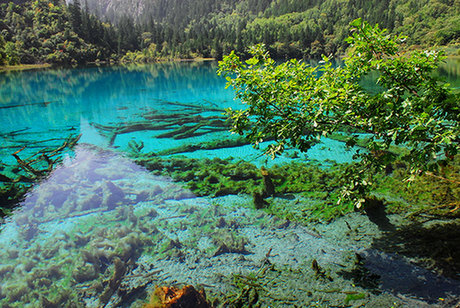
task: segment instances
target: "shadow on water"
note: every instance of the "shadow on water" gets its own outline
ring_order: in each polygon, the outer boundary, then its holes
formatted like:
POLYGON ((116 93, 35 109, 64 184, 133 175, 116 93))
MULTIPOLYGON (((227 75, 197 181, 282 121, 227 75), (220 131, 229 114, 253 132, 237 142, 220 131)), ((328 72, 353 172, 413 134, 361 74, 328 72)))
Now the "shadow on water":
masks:
POLYGON ((395 230, 395 226, 391 223, 385 211, 385 207, 384 203, 380 200, 373 198, 369 198, 364 205, 364 213, 366 214, 370 221, 377 225, 381 231, 391 231, 395 230))
POLYGON ((460 280, 460 225, 457 221, 452 223, 434 224, 430 226, 426 226, 420 223, 414 223, 401 227, 394 231, 387 233, 382 237, 375 240, 372 246, 375 249, 381 250, 390 253, 397 253, 413 259, 416 262, 431 270, 435 271, 445 276, 460 280))
POLYGON ((389 223, 388 219, 382 221, 382 216, 371 212, 369 219, 379 226, 381 230, 385 231, 381 237, 374 239, 371 247, 359 251, 357 265, 350 271, 342 271, 340 274, 347 279, 352 279, 355 284, 363 287, 374 293, 385 291, 392 293, 402 298, 414 300, 414 307, 422 304, 415 301, 421 301, 432 304, 436 303, 443 307, 452 307, 459 304, 460 292, 460 227, 458 223, 451 223, 435 224, 431 226, 425 226, 420 223, 413 223, 397 228, 389 223))

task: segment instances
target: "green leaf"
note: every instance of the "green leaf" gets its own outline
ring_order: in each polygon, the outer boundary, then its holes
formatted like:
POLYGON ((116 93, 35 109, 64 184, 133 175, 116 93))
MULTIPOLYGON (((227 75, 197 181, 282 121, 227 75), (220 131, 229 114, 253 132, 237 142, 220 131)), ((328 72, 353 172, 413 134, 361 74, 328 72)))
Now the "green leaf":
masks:
POLYGON ((362 20, 361 18, 360 18, 358 18, 356 19, 351 22, 350 21, 350 26, 352 27, 356 27, 356 28, 361 27, 362 23, 363 25, 362 20))

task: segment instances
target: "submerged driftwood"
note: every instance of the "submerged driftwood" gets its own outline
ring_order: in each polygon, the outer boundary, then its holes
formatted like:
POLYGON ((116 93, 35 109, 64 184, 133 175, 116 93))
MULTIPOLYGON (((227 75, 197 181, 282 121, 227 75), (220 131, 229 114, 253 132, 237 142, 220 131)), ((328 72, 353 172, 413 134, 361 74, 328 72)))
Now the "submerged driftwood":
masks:
POLYGON ((63 144, 58 147, 54 149, 44 149, 37 152, 28 158, 22 160, 19 156, 19 153, 27 147, 25 146, 12 154, 16 160, 19 166, 29 175, 33 178, 38 178, 43 176, 50 172, 56 163, 56 162, 60 161, 60 156, 65 149, 71 148, 77 143, 81 136, 81 134, 75 137, 69 137, 63 144))
POLYGON ((104 125, 93 123, 92 124, 101 134, 109 138, 109 146, 113 145, 117 136, 121 134, 131 133, 143 131, 166 131, 154 137, 158 138, 170 138, 178 140, 201 136, 210 133, 222 131, 227 131, 231 126, 224 116, 214 114, 217 112, 221 113, 225 110, 213 107, 197 105, 189 103, 171 102, 165 102, 166 105, 183 107, 176 112, 172 110, 168 113, 161 113, 157 110, 149 110, 141 114, 137 114, 143 119, 130 122, 113 124, 114 125, 104 125), (206 115, 202 113, 210 113, 215 115, 206 115))
POLYGON ((163 156, 175 154, 186 153, 194 152, 200 150, 209 150, 220 149, 225 148, 238 147, 251 144, 247 138, 243 137, 239 137, 234 139, 229 139, 219 140, 208 142, 204 142, 197 144, 187 144, 182 146, 169 149, 155 153, 159 156, 163 156))
POLYGON ((16 160, 17 164, 14 166, 8 166, 3 164, 0 174, 0 199, 1 203, 0 212, 1 216, 5 215, 11 207, 17 204, 34 183, 42 178, 51 172, 57 163, 61 162, 62 155, 65 151, 74 147, 82 135, 70 136, 59 146, 53 149, 48 148, 42 149, 26 158, 19 157, 22 152, 29 147, 25 146, 11 154, 16 160))

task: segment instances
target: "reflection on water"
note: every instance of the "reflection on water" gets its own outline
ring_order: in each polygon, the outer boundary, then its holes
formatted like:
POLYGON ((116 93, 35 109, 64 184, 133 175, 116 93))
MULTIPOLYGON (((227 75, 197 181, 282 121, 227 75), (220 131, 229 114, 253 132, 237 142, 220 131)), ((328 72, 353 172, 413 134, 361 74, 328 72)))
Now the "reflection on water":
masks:
POLYGON ((457 90, 460 90, 460 58, 456 57, 458 58, 449 58, 445 60, 444 61, 440 66, 438 70, 439 77, 449 83, 452 87, 453 88, 457 90))

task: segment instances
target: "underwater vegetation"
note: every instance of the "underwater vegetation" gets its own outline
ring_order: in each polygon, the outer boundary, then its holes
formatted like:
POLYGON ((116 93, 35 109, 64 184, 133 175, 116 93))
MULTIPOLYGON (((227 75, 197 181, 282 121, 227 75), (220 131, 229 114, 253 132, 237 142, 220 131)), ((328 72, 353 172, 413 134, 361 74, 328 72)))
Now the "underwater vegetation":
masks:
MULTIPOLYGON (((320 285, 333 282, 315 277, 314 270, 303 273, 304 261, 314 259, 334 277, 334 283, 341 285, 345 282, 334 273, 340 268, 355 266, 350 256, 338 254, 334 248, 305 228, 251 208, 251 198, 231 195, 215 198, 210 202, 203 198, 196 198, 192 193, 165 177, 155 176, 127 159, 92 146, 77 145, 74 159, 56 168, 47 179, 29 193, 17 213, 3 225, 0 255, 0 273, 2 284, 0 291, 0 306, 5 307, 112 307, 122 304, 142 306, 153 290, 153 285, 192 285, 205 287, 214 307, 241 291, 241 283, 233 284, 236 265, 245 284, 259 284, 242 277, 251 277, 251 273, 262 264, 264 269, 269 263, 273 265, 259 272, 261 283, 257 303, 263 306, 284 302, 286 297, 271 295, 266 290, 282 284, 284 279, 291 283, 304 281, 306 275, 320 285), (332 268, 328 265, 332 259, 343 265, 332 268)), ((322 296, 310 295, 299 289, 286 286, 285 296, 295 296, 297 301, 308 305, 313 300, 320 300, 322 296)), ((334 302, 343 303, 343 294, 339 293, 334 302)), ((176 295, 182 292, 171 288, 176 295)), ((260 171, 255 169, 261 178, 260 171)))
MULTIPOLYGON (((249 143, 248 138, 214 134, 229 130, 229 122, 221 115, 224 110, 209 102, 195 102, 187 103, 162 100, 165 110, 145 109, 138 111, 138 119, 110 125, 92 124, 98 131, 109 139, 109 143, 126 150, 135 161, 157 175, 169 176, 175 181, 185 184, 195 195, 216 197, 234 194, 247 194, 253 197, 254 206, 284 218, 306 222, 313 221, 328 221, 355 210, 352 203, 343 199, 343 188, 351 184, 342 175, 352 163, 340 164, 333 161, 319 162, 312 160, 302 161, 297 152, 287 153, 293 157, 288 163, 273 165, 266 169, 269 176, 264 176, 264 170, 249 161, 227 158, 207 159, 205 153, 201 159, 186 157, 190 153, 198 151, 203 152, 244 146, 249 143), (126 139, 118 141, 118 135, 151 132, 156 139, 186 140, 188 142, 171 143, 172 146, 149 152, 146 139, 126 139), (270 195, 288 195, 293 193, 301 193, 307 201, 292 209, 286 208, 282 205, 270 203, 270 195), (205 135, 207 139, 195 139, 205 135)), ((453 165, 454 171, 443 171, 454 175, 453 182, 443 182, 442 178, 450 178, 431 173, 427 173, 429 180, 419 185, 419 179, 412 180, 411 187, 417 186, 421 189, 416 192, 401 182, 412 176, 403 162, 396 162, 387 166, 384 173, 377 176, 375 188, 367 198, 379 198, 382 206, 386 206, 394 213, 398 207, 400 213, 420 211, 419 201, 438 213, 444 207, 445 216, 458 205, 458 181, 454 177, 459 164, 457 160, 453 165), (447 190, 442 197, 439 192, 436 200, 428 196, 433 189, 437 191, 447 190), (450 204, 450 206, 440 206, 439 201, 450 204)), ((330 138, 346 144, 351 133, 360 135, 361 132, 344 127, 343 132, 333 134, 330 138)), ((407 152, 405 148, 392 146, 388 149, 394 155, 400 155, 407 152)), ((369 141, 364 136, 355 140, 358 147, 365 148, 369 141)))
MULTIPOLYGON (((328 221, 355 210, 350 202, 343 201, 338 205, 344 180, 342 176, 345 164, 334 164, 326 169, 317 163, 307 163, 293 162, 289 164, 276 165, 263 171, 252 164, 244 161, 236 161, 232 159, 194 159, 183 157, 158 157, 138 156, 136 162, 144 166, 154 174, 168 176, 178 182, 186 183, 187 187, 198 196, 219 196, 237 194, 259 195, 259 199, 254 198, 255 208, 263 208, 273 214, 299 221, 328 221), (293 193, 299 193, 310 201, 292 209, 277 204, 270 204, 268 197, 273 194, 287 196, 293 193), (262 174, 270 174, 270 185, 267 177, 262 174), (268 185, 270 192, 265 192, 268 185)), ((376 189, 371 194, 382 200, 382 206, 386 206, 390 213, 403 213, 410 214, 414 217, 424 214, 430 214, 441 217, 459 218, 460 182, 458 175, 460 171, 460 156, 456 156, 451 168, 417 177, 409 184, 404 184, 404 180, 410 177, 410 173, 403 163, 398 163, 388 168, 392 171, 378 175, 376 189)))
POLYGON ((403 213, 409 214, 409 217, 416 219, 426 217, 450 218, 453 219, 460 217, 460 155, 455 155, 448 167, 443 167, 438 170, 420 175, 411 178, 407 167, 403 162, 399 162, 392 168, 391 173, 386 175, 381 174, 378 179, 378 188, 375 195, 381 196, 385 196, 387 200, 392 200, 388 204, 388 212, 403 213), (405 185, 400 185, 406 181, 411 180, 405 185))
MULTIPOLYGON (((153 199, 165 190, 173 194, 166 198, 180 198, 179 188, 170 187, 168 183, 157 181, 157 185, 144 184, 137 182, 136 190, 131 186, 134 182, 128 177, 137 169, 132 169, 126 162, 105 156, 104 151, 91 155, 91 148, 87 149, 77 146, 75 160, 81 163, 68 167, 59 167, 52 172, 49 178, 27 196, 21 208, 16 214, 11 222, 7 222, 2 231, 4 236, 2 240, 5 250, 0 254, 1 264, 2 287, 0 291, 0 306, 22 307, 27 303, 37 306, 58 307, 105 306, 113 295, 123 289, 122 279, 132 268, 144 249, 159 240, 155 231, 141 223, 131 204, 153 199), (98 299, 99 304, 84 303, 87 295, 98 299), (59 227, 59 221, 63 220, 70 221, 74 220, 74 224, 59 227), (118 165, 116 171, 110 164, 118 165), (47 237, 50 232, 54 236, 47 237), (105 165, 108 159, 109 166, 105 165)), ((155 217, 155 212, 147 211, 146 217, 155 217)))
MULTIPOLYGON (((199 143, 195 138, 227 130, 227 124, 217 113, 222 111, 212 106, 199 107, 194 104, 170 102, 166 106, 188 110, 172 115, 150 110, 142 113, 143 120, 118 124, 93 124, 116 148, 125 140, 129 156, 124 157, 118 152, 81 143, 73 147, 75 155, 61 164, 56 161, 50 169, 45 158, 43 166, 33 170, 45 170, 46 177, 26 193, 18 185, 4 193, 12 200, 22 200, 21 207, 3 223, 0 256, 0 307, 112 307, 123 304, 139 307, 173 306, 189 293, 198 302, 215 307, 291 307, 295 305, 307 307, 342 306, 377 306, 403 305, 404 301, 379 288, 380 278, 365 271, 353 250, 345 251, 326 237, 321 225, 332 224, 356 210, 351 202, 338 203, 344 183, 343 170, 348 166, 331 161, 291 160, 287 163, 261 165, 233 158, 188 158, 188 153, 248 145, 245 138, 217 138, 199 143), (155 132, 161 139, 185 141, 156 152, 148 152, 148 139, 123 139, 128 133, 155 132), (356 281, 373 282, 360 285, 356 281), (206 296, 197 290, 206 289, 206 296)), ((393 164, 377 177, 378 184, 368 199, 369 207, 362 210, 370 218, 370 206, 383 208, 379 213, 401 213, 414 220, 458 217, 460 159, 456 156, 452 167, 414 178, 409 186, 400 183, 411 175, 402 161, 393 164)), ((431 269, 456 278, 459 256, 457 226, 419 228, 415 226, 397 229, 388 221, 386 235, 367 245, 389 253, 401 252, 431 269), (436 243, 439 249, 433 249, 415 240, 419 231, 423 231, 423 241, 436 243), (410 239, 418 245, 400 247, 404 239, 410 239), (446 242, 446 236, 454 239, 446 242)), ((345 221, 340 233, 361 245, 366 234, 359 234, 357 226, 345 221)), ((35 182, 34 173, 26 167, 29 161, 21 158, 25 165, 17 167, 17 173, 29 174, 31 182, 35 182)), ((298 152, 290 152, 291 158, 299 158, 298 152)))
POLYGON ((198 196, 209 196, 213 197, 237 194, 259 195, 258 199, 254 198, 254 204, 256 208, 263 208, 274 214, 278 214, 285 218, 308 221, 320 220, 329 221, 338 215, 342 215, 353 210, 353 206, 345 202, 337 206, 337 202, 340 197, 342 180, 341 171, 344 167, 336 164, 331 168, 323 168, 319 164, 295 163, 281 165, 260 169, 248 162, 231 159, 194 159, 183 157, 172 157, 168 158, 158 157, 139 156, 135 161, 156 175, 170 176, 174 181, 185 183, 188 189, 198 196), (310 198, 312 207, 305 207, 303 212, 295 209, 296 216, 287 214, 290 210, 275 205, 271 206, 265 199, 274 195, 288 195, 294 193, 299 193, 310 198))
MULTIPOLYGON (((289 154, 294 159, 284 163, 262 169, 248 161, 230 158, 222 159, 192 158, 187 158, 188 152, 205 151, 245 146, 250 142, 247 138, 231 136, 214 136, 213 133, 229 130, 229 122, 220 114, 224 111, 211 103, 187 103, 164 101, 166 112, 150 109, 139 111, 140 120, 113 125, 91 124, 114 143, 115 137, 127 133, 147 131, 158 131, 153 138, 187 139, 189 142, 152 152, 145 150, 144 141, 129 140, 125 148, 135 161, 157 175, 169 176, 175 181, 185 184, 195 195, 216 197, 234 194, 247 194, 253 197, 254 206, 281 217, 304 222, 319 221, 326 222, 355 210, 354 205, 349 201, 343 200, 343 188, 351 184, 342 175, 353 162, 339 164, 333 161, 320 162, 313 160, 303 161, 295 151, 289 154), (282 205, 270 203, 270 195, 288 195, 293 193, 301 193, 307 201, 292 209, 282 205), (209 139, 194 139, 205 134, 209 139), (177 112, 168 113, 169 109, 177 112)), ((397 161, 387 165, 384 172, 376 175, 374 189, 365 199, 378 198, 382 207, 388 208, 389 213, 412 213, 413 215, 432 212, 443 217, 457 217, 459 212, 460 163, 457 155, 448 167, 437 171, 429 172, 422 176, 414 177, 404 162, 397 161), (411 179, 408 185, 404 184, 406 179, 411 179)), ((343 132, 332 134, 331 139, 346 143, 351 133, 360 135, 361 131, 343 127, 343 132)), ((391 146, 388 150, 393 155, 401 155, 408 152, 403 146, 391 146)), ((369 142, 364 135, 355 140, 358 147, 364 149, 369 142)))

